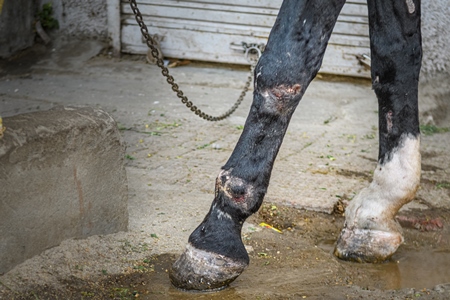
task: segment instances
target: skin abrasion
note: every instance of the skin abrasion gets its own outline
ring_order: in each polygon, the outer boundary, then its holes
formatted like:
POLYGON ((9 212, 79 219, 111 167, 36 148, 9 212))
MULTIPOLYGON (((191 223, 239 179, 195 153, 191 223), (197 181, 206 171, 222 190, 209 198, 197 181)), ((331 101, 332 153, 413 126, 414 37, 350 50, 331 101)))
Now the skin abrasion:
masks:
POLYGON ((393 124, 392 115, 393 115, 392 111, 388 111, 386 115, 386 126, 388 134, 392 132, 393 124))
POLYGON ((301 84, 294 84, 296 85, 289 86, 281 85, 277 87, 270 89, 269 91, 276 99, 277 100, 282 100, 286 98, 290 98, 296 95, 300 92, 301 88, 301 84))
POLYGON ((223 193, 226 197, 226 198, 231 199, 233 204, 242 209, 243 213, 249 209, 249 205, 251 207, 254 201, 250 201, 253 196, 253 189, 252 185, 248 183, 244 180, 238 177, 230 175, 231 170, 222 170, 216 180, 216 198, 219 193, 223 193))
MULTIPOLYGON (((225 194, 236 203, 240 203, 245 206, 246 206, 245 199, 248 198, 247 186, 249 185, 241 179, 234 177, 228 177, 228 180, 220 187, 218 188, 223 188, 225 194)), ((245 210, 248 207, 244 207, 245 210)))
POLYGON ((301 84, 295 84, 290 86, 282 85, 264 90, 261 95, 265 98, 265 104, 268 109, 275 112, 280 113, 285 113, 289 110, 295 109, 296 96, 300 94, 301 90, 301 84))

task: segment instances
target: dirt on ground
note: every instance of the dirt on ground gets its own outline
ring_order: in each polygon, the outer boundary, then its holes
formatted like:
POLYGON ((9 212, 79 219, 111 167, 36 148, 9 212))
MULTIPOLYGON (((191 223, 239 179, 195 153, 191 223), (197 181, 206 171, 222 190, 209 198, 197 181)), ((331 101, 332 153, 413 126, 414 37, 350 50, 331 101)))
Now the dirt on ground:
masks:
MULTIPOLYGON (((53 48, 41 48, 1 63, 0 82, 0 103, 3 116, 48 109, 57 105, 91 105, 103 108, 115 118, 127 145, 126 167, 129 185, 129 231, 81 240, 68 240, 24 262, 5 274, 0 274, 0 299, 450 299, 450 182, 448 153, 450 138, 448 115, 442 112, 447 106, 434 106, 423 112, 422 141, 422 182, 416 198, 399 213, 398 219, 404 228, 405 243, 388 263, 372 265, 344 262, 335 258, 332 253, 335 242, 343 225, 345 207, 358 191, 370 182, 377 159, 377 103, 368 81, 323 76, 312 83, 292 120, 276 162, 265 203, 258 213, 248 219, 243 230, 242 237, 250 256, 250 265, 242 275, 226 289, 215 293, 191 293, 178 290, 169 283, 168 268, 183 250, 189 235, 204 217, 213 199, 215 177, 229 156, 242 130, 251 100, 251 95, 246 96, 244 104, 231 118, 219 123, 207 123, 199 119, 183 106, 173 94, 156 67, 145 63, 145 57, 124 55, 121 59, 112 58, 102 44, 64 43, 53 48)), ((239 94, 248 73, 241 68, 192 63, 170 70, 189 97, 197 102, 200 108, 214 113, 226 111, 239 94)), ((439 103, 449 94, 442 94, 439 103)))
MULTIPOLYGON (((110 275, 105 272, 100 276, 82 278, 78 276, 70 276, 60 279, 60 287, 45 285, 30 285, 22 292, 4 294, 4 299, 448 299, 450 284, 442 284, 441 281, 450 280, 450 230, 436 227, 430 228, 426 231, 415 228, 405 228, 405 236, 406 242, 390 260, 382 264, 360 264, 341 261, 332 256, 333 246, 344 220, 341 213, 326 214, 296 209, 269 203, 263 206, 257 215, 251 217, 246 232, 242 237, 251 257, 251 263, 247 270, 227 289, 212 293, 197 293, 181 291, 170 285, 168 270, 176 258, 176 254, 170 253, 148 256, 143 259, 132 262, 132 266, 117 274, 110 275)), ((449 211, 429 211, 403 213, 398 218, 413 218, 425 221, 440 219, 442 223, 448 224, 450 217, 449 211)))

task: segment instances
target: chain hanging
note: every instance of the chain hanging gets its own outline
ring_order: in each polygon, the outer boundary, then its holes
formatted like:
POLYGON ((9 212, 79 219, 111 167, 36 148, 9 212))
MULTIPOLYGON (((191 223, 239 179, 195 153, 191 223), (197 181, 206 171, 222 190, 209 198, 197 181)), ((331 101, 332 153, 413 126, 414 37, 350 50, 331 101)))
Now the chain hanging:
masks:
POLYGON ((159 50, 155 47, 156 43, 150 35, 148 31, 147 27, 143 21, 143 18, 137 6, 136 0, 130 0, 130 5, 147 45, 151 49, 151 54, 156 60, 157 66, 161 69, 162 75, 166 77, 166 81, 171 85, 172 89, 183 104, 199 117, 208 121, 220 121, 230 116, 239 106, 243 100, 249 88, 252 79, 254 68, 258 59, 261 54, 260 48, 254 46, 248 47, 243 43, 246 58, 251 62, 251 70, 243 90, 235 103, 228 111, 221 115, 217 116, 212 116, 203 112, 189 100, 179 88, 174 79, 169 73, 168 68, 164 66, 164 62, 162 58, 159 58, 159 50), (250 56, 250 54, 257 52, 256 58, 250 56))

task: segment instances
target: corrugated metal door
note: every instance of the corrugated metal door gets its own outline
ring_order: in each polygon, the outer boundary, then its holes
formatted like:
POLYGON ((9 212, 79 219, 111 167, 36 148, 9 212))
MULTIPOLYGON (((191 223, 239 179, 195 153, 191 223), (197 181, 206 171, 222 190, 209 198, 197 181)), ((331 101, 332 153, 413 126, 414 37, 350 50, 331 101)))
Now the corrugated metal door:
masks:
MULTIPOLYGON (((242 42, 260 44, 265 44, 282 2, 282 0, 166 0, 138 0, 137 3, 151 34, 156 34, 163 38, 161 48, 164 56, 197 60, 228 63, 247 64, 243 52, 238 50, 242 42)), ((365 77, 369 77, 369 71, 358 60, 356 55, 369 54, 369 47, 367 10, 365 0, 348 0, 343 9, 336 25, 325 56, 321 72, 335 74, 365 77)), ((121 2, 121 52, 142 54, 146 53, 147 49, 128 3, 121 2)))

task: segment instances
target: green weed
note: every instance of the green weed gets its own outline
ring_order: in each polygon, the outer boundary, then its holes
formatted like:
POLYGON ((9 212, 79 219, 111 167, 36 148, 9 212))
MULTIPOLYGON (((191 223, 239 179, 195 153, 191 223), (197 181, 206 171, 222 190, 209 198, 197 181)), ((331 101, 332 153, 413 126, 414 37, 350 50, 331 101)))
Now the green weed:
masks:
POLYGON ((433 135, 433 134, 449 132, 450 128, 444 128, 446 127, 440 128, 434 125, 420 125, 420 130, 422 134, 429 136, 433 135))

